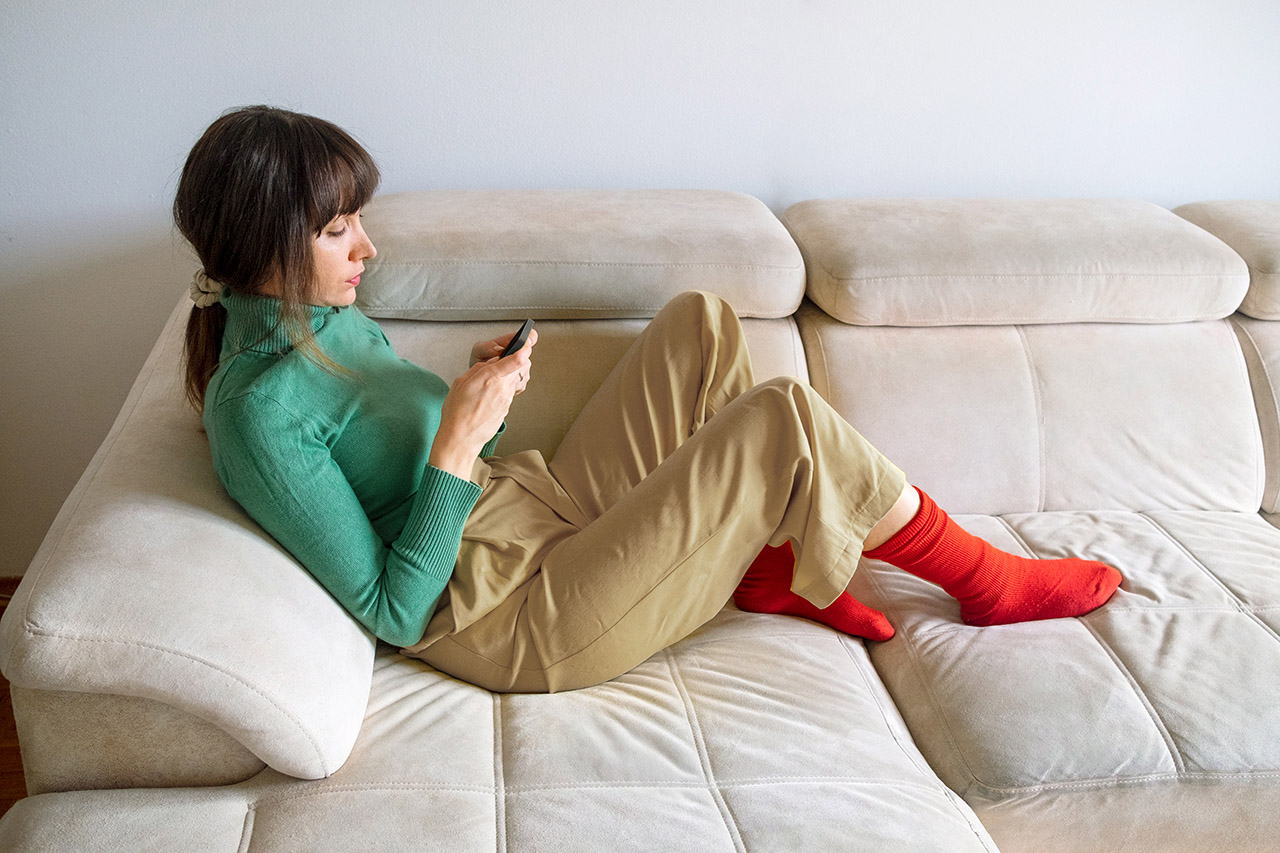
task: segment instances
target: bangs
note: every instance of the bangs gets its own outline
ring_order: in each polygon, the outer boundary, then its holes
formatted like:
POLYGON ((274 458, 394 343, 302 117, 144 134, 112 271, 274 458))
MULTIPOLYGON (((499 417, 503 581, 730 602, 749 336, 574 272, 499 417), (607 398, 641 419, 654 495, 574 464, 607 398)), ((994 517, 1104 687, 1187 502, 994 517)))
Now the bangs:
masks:
POLYGON ((373 196, 380 181, 379 170, 369 154, 345 132, 335 126, 317 128, 317 143, 309 153, 305 168, 310 184, 306 193, 308 204, 307 216, 309 229, 316 235, 333 219, 358 212, 373 196))

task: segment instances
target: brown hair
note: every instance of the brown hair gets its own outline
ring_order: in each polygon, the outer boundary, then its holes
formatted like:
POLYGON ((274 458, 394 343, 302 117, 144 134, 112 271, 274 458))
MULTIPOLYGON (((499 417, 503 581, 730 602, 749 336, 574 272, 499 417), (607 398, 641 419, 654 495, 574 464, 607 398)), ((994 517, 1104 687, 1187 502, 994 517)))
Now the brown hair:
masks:
MULTIPOLYGON (((310 329, 308 306, 315 289, 313 265, 314 241, 325 225, 337 217, 357 212, 372 197, 381 176, 375 163, 362 146, 338 126, 319 118, 267 106, 252 106, 228 112, 212 123, 188 154, 175 195, 173 213, 176 226, 193 247, 208 277, 239 294, 260 294, 270 281, 279 283, 280 323, 286 329, 292 345, 313 361, 330 369, 337 366, 321 352, 310 329)), ((187 397, 201 411, 207 386, 218 365, 226 322, 226 308, 216 303, 206 308, 193 308, 186 327, 185 382, 187 397)))

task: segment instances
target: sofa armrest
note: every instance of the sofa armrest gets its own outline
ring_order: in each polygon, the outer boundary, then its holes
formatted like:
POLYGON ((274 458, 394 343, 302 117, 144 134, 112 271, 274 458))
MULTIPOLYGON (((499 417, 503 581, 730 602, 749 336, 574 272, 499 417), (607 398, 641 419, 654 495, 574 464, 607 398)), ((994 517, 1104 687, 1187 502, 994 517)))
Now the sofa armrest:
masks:
POLYGON ((276 770, 299 778, 321 778, 334 772, 347 758, 361 725, 371 680, 374 640, 303 570, 233 503, 215 477, 198 417, 183 401, 179 372, 185 306, 179 304, 145 366, 108 437, 62 509, 0 623, 0 668, 16 688, 144 698, 213 724, 276 770))

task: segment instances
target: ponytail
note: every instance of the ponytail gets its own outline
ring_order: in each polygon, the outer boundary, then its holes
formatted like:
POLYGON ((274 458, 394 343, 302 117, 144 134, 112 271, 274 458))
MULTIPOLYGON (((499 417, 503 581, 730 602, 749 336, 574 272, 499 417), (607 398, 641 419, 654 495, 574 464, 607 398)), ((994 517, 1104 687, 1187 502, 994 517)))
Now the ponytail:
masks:
POLYGON ((208 385, 219 364, 222 341, 227 322, 227 311, 221 304, 215 303, 206 307, 192 307, 186 326, 184 360, 184 381, 186 398, 197 411, 203 411, 205 395, 208 385))

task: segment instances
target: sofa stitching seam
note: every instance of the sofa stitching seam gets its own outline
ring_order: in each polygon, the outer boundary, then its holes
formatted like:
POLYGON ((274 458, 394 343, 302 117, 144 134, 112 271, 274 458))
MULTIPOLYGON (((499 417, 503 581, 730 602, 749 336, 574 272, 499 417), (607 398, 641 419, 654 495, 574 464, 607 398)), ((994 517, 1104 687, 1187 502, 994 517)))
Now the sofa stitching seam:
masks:
POLYGON ((1275 640, 1280 641, 1280 634, 1257 616, 1256 608, 1246 604, 1220 577, 1206 566, 1198 557, 1193 554, 1162 525, 1147 513, 1143 512, 1137 514, 1174 546, 1229 597, 1236 611, 1247 616, 1275 640))
MULTIPOLYGON (((1244 366, 1246 382, 1253 392, 1255 403, 1255 413, 1258 418, 1259 438, 1263 455, 1259 475, 1262 481, 1261 493, 1263 498, 1263 503, 1267 502, 1269 489, 1266 480, 1266 445, 1262 441, 1261 406, 1257 406, 1257 390, 1265 390, 1269 397, 1272 411, 1280 417, 1280 400, 1277 396, 1275 390, 1278 386, 1269 369, 1255 338, 1250 330, 1236 318, 1230 318, 1230 322, 1237 335, 1246 339, 1255 356, 1263 381, 1256 386, 1250 375, 1249 362, 1246 357, 1244 366)), ((1280 496, 1272 496, 1273 503, 1280 504, 1280 496)), ((1241 346, 1242 355, 1245 347, 1241 346)))
POLYGON ((494 728, 493 745, 495 820, 495 849, 500 853, 504 853, 508 848, 507 842, 508 830, 505 803, 506 798, 505 769, 503 759, 504 740, 503 735, 502 694, 496 692, 493 696, 493 724, 494 728))
POLYGON ((775 264, 744 262, 654 262, 632 261, 577 261, 550 259, 469 259, 425 258, 416 260, 379 262, 368 265, 371 272, 386 268, 409 268, 429 266, 457 267, 462 266, 545 266, 661 269, 708 268, 776 270, 790 271, 804 268, 803 263, 775 264))
POLYGON ((1025 329, 1020 324, 1015 327, 1026 360, 1032 393, 1037 434, 1038 473, 1039 479, 1037 501, 1037 512, 1043 512, 1046 506, 1047 482, 1046 438, 1044 425, 1043 406, 1040 377, 1025 329))
POLYGON ((895 726, 891 724, 888 714, 884 708, 865 668, 871 665, 869 659, 855 654, 853 648, 856 643, 862 646, 865 653, 865 645, 843 634, 839 639, 864 684, 892 739, 899 750, 917 772, 936 783, 927 787, 932 792, 942 794, 949 804, 969 827, 974 836, 986 846, 981 833, 975 826, 972 817, 958 806, 954 799, 957 795, 944 785, 933 769, 925 761, 923 768, 916 756, 922 757, 917 749, 914 755, 904 746, 895 726))
POLYGON ((850 658, 872 697, 876 707, 890 734, 895 744, 915 769, 923 775, 937 779, 936 772, 927 766, 927 761, 923 768, 916 758, 903 745, 894 726, 890 724, 889 718, 878 698, 874 696, 875 692, 867 675, 863 670, 863 666, 853 651, 852 645, 859 642, 847 636, 840 636, 839 641, 850 658))
POLYGON ((256 814, 256 802, 251 802, 246 804, 246 811, 244 820, 242 826, 242 831, 240 843, 237 849, 237 853, 247 853, 250 847, 251 840, 256 814))
MULTIPOLYGON (((968 758, 954 733, 949 713, 934 689, 932 681, 927 677, 926 668, 921 660, 913 637, 903 635, 902 640, 924 691, 936 710, 946 737, 947 744, 960 765, 968 775, 971 781, 964 791, 955 791, 963 798, 973 784, 985 785, 970 765, 968 758)), ((886 598, 877 580, 876 573, 872 572, 867 575, 869 580, 881 602, 886 598)), ((890 604, 889 609, 897 616, 901 612, 890 604)))
POLYGON ((1158 712, 1127 666, 1121 661, 1117 653, 1088 621, 1081 619, 1075 620, 1084 627, 1098 644, 1129 685, 1135 696, 1147 712, 1165 744, 1175 769, 1179 774, 1187 772, 1185 760, 1178 748, 1171 732, 1158 712))
POLYGON ((1152 773, 1139 776, 1120 778, 1102 778, 1065 782, 1006 787, 984 786, 984 793, 1007 795, 1025 795, 1054 791, 1104 789, 1143 785, 1156 782, 1191 780, 1211 781, 1220 780, 1234 780, 1247 781, 1263 779, 1280 779, 1280 771, 1238 772, 1187 771, 1170 773, 1152 773))
POLYGON ((891 280, 902 281, 943 279, 954 280, 958 279, 977 280, 1017 278, 1030 280, 1041 279, 1069 278, 1085 280, 1104 280, 1115 277, 1124 277, 1146 279, 1214 279, 1229 280, 1241 278, 1240 273, 1226 271, 1194 273, 1158 273, 1119 270, 1098 273, 1076 272, 1053 273, 1049 272, 967 273, 891 273, 872 275, 862 275, 852 274, 843 276, 831 275, 834 280, 842 282, 876 281, 891 280))
POLYGON ((673 684, 683 704, 687 720, 704 777, 704 787, 709 793, 715 803, 736 850, 745 853, 746 849, 736 821, 715 778, 709 755, 706 748, 705 738, 696 714, 696 710, 679 671, 679 667, 671 648, 666 648, 664 654, 673 684))

